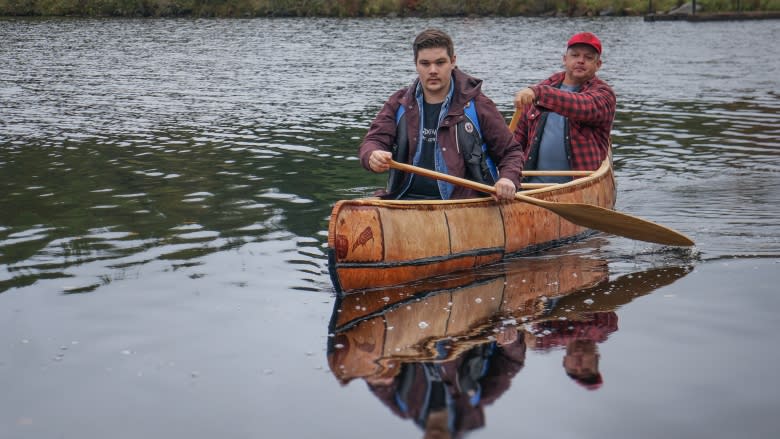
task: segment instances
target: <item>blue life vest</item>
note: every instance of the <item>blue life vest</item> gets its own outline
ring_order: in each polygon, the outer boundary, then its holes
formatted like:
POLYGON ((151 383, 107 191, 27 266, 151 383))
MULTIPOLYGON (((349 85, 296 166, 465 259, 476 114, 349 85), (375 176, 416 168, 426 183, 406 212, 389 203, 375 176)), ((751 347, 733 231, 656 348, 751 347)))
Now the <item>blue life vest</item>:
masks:
MULTIPOLYGON (((493 180, 493 185, 498 179, 498 171, 493 161, 487 153, 487 146, 483 139, 475 104, 473 99, 466 104, 464 110, 464 114, 471 122, 475 128, 480 140, 480 144, 481 154, 479 154, 480 162, 483 158, 485 163, 484 163, 487 167, 493 180)), ((457 129, 461 129, 460 123, 457 129)), ((464 155, 468 152, 464 151, 464 155)))
MULTIPOLYGON (((472 98, 464 108, 464 114, 467 119, 457 124, 456 128, 457 132, 458 146, 463 156, 467 175, 470 179, 484 184, 493 185, 498 179, 498 172, 493 160, 489 156, 487 152, 487 146, 483 139, 475 104, 472 98)), ((408 135, 406 127, 406 123, 402 123, 402 118, 405 113, 405 107, 401 104, 396 113, 396 143, 393 149, 393 159, 400 162, 406 163, 408 152, 408 135)), ((391 169, 387 187, 388 192, 393 192, 400 183, 401 172, 391 169)))

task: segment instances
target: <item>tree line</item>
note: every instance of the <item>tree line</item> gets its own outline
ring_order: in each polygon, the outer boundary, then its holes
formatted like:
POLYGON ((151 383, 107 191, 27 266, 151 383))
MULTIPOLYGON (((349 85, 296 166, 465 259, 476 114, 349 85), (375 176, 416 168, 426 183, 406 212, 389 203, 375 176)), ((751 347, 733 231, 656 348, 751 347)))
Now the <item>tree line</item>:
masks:
MULTIPOLYGON (((0 16, 73 16, 96 17, 357 17, 398 16, 575 16, 638 15, 647 13, 668 11, 683 5, 684 0, 0 0, 0 16)), ((737 11, 780 11, 780 0, 696 0, 698 11, 714 12, 737 11)))

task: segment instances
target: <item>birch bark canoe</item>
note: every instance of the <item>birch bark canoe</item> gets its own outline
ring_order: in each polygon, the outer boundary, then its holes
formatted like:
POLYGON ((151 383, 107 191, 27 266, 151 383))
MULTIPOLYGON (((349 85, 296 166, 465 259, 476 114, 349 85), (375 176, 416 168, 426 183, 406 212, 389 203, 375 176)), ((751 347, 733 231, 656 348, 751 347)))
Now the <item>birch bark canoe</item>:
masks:
MULTIPOLYGON (((330 218, 328 239, 329 271, 335 288, 341 295, 358 290, 388 287, 496 263, 507 257, 531 253, 581 239, 593 233, 590 229, 569 222, 549 210, 520 201, 498 203, 489 197, 461 200, 435 200, 431 201, 385 200, 373 197, 351 200, 341 200, 334 205, 330 218)), ((613 209, 616 198, 616 185, 609 156, 595 172, 566 183, 522 192, 522 194, 548 201, 582 203, 613 209)))

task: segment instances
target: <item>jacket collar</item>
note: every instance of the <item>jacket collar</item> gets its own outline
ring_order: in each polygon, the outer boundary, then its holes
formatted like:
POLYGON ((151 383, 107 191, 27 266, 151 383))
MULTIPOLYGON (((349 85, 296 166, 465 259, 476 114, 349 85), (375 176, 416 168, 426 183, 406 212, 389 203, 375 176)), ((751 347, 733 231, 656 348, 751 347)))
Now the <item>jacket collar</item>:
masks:
MULTIPOLYGON (((448 96, 445 100, 451 111, 462 111, 467 103, 478 96, 481 90, 482 80, 471 76, 465 73, 456 67, 452 74, 452 79, 448 96)), ((406 99, 402 99, 402 103, 415 102, 422 102, 421 98, 422 90, 419 78, 416 78, 406 95, 406 99)))

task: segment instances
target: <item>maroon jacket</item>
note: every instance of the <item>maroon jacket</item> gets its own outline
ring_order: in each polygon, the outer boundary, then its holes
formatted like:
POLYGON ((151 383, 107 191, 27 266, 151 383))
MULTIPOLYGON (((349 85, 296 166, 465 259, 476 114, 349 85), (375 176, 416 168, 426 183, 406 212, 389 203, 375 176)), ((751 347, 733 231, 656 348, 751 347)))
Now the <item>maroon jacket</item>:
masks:
MULTIPOLYGON (((470 100, 474 100, 479 120, 482 136, 488 147, 488 153, 496 164, 501 178, 508 178, 519 188, 524 156, 519 143, 515 141, 504 119, 493 102, 481 92, 482 80, 470 76, 455 68, 453 72, 454 88, 448 113, 438 128, 438 141, 449 174, 461 178, 466 178, 465 164, 456 142, 456 125, 465 118, 464 107, 470 100)), ((409 154, 405 161, 410 164, 418 146, 420 134, 420 111, 415 95, 419 80, 415 80, 413 84, 396 92, 390 97, 372 123, 359 149, 359 155, 363 168, 370 170, 368 162, 372 152, 376 150, 392 151, 396 135, 396 114, 400 104, 405 106, 409 148, 409 154)), ((456 186, 450 198, 467 198, 479 196, 474 190, 456 186)), ((410 178, 407 174, 404 178, 404 183, 410 178)))
POLYGON ((616 97, 610 86, 595 76, 590 80, 583 84, 579 91, 574 93, 558 89, 564 78, 564 72, 559 72, 537 85, 530 87, 534 92, 536 97, 535 105, 528 105, 519 121, 514 133, 514 139, 520 143, 527 158, 526 167, 532 169, 535 165, 542 133, 541 120, 546 119, 543 112, 555 112, 567 118, 566 133, 566 147, 570 165, 572 170, 595 170, 608 155, 610 146, 610 133, 616 110, 616 97))
MULTIPOLYGON (((464 353, 455 359, 433 364, 438 370, 445 385, 445 390, 452 399, 455 410, 453 424, 455 430, 453 436, 485 425, 484 407, 493 403, 510 387, 512 379, 524 367, 526 350, 525 339, 521 336, 514 343, 504 346, 494 346, 487 358, 483 356, 487 350, 485 345, 475 347, 464 353), (470 401, 472 389, 463 389, 462 384, 468 381, 462 379, 464 375, 471 375, 475 373, 475 366, 485 366, 480 360, 487 360, 487 369, 479 380, 481 391, 479 400, 475 406, 470 401)), ((406 363, 401 366, 401 372, 390 385, 369 385, 369 389, 396 415, 406 419, 411 418, 422 427, 430 412, 430 384, 425 375, 423 363, 406 363)))

